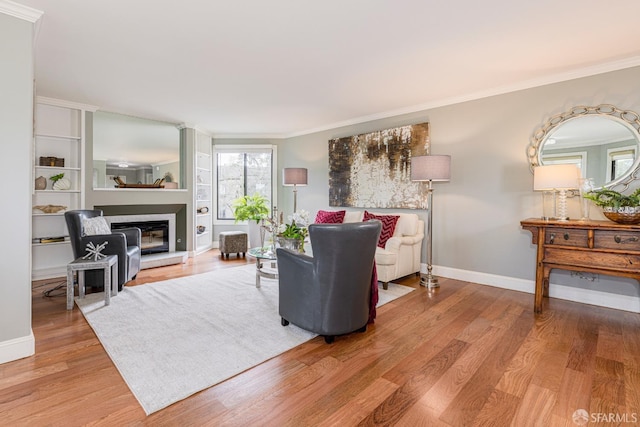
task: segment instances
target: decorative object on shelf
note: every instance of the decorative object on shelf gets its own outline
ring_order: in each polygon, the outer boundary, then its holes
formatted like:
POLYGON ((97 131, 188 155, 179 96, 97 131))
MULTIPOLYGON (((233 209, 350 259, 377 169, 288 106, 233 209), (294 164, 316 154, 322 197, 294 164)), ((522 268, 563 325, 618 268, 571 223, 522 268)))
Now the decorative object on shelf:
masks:
POLYGON ((329 206, 380 208, 399 208, 416 209, 425 195, 422 184, 407 181, 411 157, 428 151, 430 145, 429 136, 429 123, 421 123, 328 140, 329 172, 329 206))
POLYGON ((433 252, 432 233, 433 193, 432 182, 446 182, 450 180, 451 170, 451 156, 447 155, 426 155, 411 158, 411 181, 428 181, 427 194, 428 222, 427 263, 427 274, 420 279, 420 285, 425 286, 429 289, 439 287, 438 278, 432 274, 432 258, 433 252))
POLYGON ((205 206, 197 209, 197 213, 201 214, 205 214, 209 212, 209 208, 205 206))
POLYGON ((591 200, 584 196, 591 192, 595 189, 594 182, 593 178, 580 178, 579 181, 580 208, 581 212, 581 220, 589 220, 590 216, 589 213, 591 200))
POLYGON ((283 186, 293 186, 293 195, 294 199, 293 208, 293 212, 295 213, 297 209, 297 186, 306 186, 308 182, 308 170, 305 168, 283 168, 283 186))
POLYGON ((33 206, 33 209, 39 211, 43 213, 50 214, 55 213, 62 212, 67 209, 67 206, 59 205, 52 205, 48 204, 50 205, 39 205, 33 206))
POLYGON ((197 234, 201 234, 205 232, 206 230, 206 226, 202 225, 198 225, 200 226, 197 226, 197 234))
POLYGON ((534 191, 557 191, 558 194, 555 219, 559 221, 567 221, 568 217, 566 207, 567 190, 576 189, 579 187, 580 169, 574 164, 556 164, 552 165, 545 165, 534 167, 534 191))
POLYGON ((56 243, 63 242, 67 240, 69 240, 63 236, 56 236, 54 237, 46 237, 38 238, 36 243, 56 243))
POLYGON ((54 175, 50 177, 50 179, 53 183, 52 189, 56 190, 69 190, 71 187, 71 181, 67 178, 64 177, 64 173, 59 173, 61 174, 54 175))
POLYGON ((593 201, 598 206, 603 208, 603 214, 612 221, 622 224, 636 224, 640 223, 640 188, 636 189, 631 195, 625 195, 619 192, 606 188, 589 192, 584 195, 585 198, 593 201))
POLYGON ((41 157, 43 156, 39 157, 39 166, 60 167, 64 167, 65 159, 63 158, 51 157, 53 156, 45 157, 41 157))
POLYGON ((174 182, 174 178, 172 173, 170 172, 166 172, 163 178, 164 182, 174 182))
POLYGON ((136 188, 140 189, 142 188, 147 189, 151 189, 164 188, 163 184, 164 180, 163 178, 159 178, 152 184, 127 184, 118 176, 114 176, 113 179, 117 184, 116 188, 136 188))
POLYGON ((105 258, 108 256, 101 253, 102 251, 108 243, 108 241, 106 241, 101 244, 96 245, 92 242, 87 243, 86 248, 86 255, 81 258, 88 259, 93 258, 94 261, 105 258))
POLYGON ((41 176, 35 179, 35 190, 42 190, 46 189, 47 182, 45 177, 41 176))

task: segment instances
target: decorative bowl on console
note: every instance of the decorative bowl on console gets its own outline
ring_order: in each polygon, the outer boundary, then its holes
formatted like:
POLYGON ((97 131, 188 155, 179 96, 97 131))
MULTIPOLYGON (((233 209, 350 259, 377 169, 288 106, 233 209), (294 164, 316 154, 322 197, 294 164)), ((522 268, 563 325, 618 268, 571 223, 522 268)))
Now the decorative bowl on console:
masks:
POLYGON ((630 207, 620 208, 616 211, 614 207, 604 207, 603 212, 604 216, 610 220, 620 224, 636 224, 640 223, 640 207, 630 207))
POLYGON ((603 209, 603 214, 612 221, 622 224, 636 224, 640 223, 640 188, 635 190, 632 194, 626 195, 610 189, 603 188, 589 192, 584 197, 590 200, 603 209))

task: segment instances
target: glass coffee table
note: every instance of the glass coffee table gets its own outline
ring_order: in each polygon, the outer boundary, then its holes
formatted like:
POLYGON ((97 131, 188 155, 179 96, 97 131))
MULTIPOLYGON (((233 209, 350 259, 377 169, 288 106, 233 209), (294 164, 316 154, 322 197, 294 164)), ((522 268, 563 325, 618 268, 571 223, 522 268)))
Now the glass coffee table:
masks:
POLYGON ((277 270, 276 253, 271 250, 271 247, 256 247, 248 250, 247 255, 256 259, 256 288, 260 288, 260 281, 261 277, 276 279, 278 278, 277 270), (264 263, 269 263, 271 271, 264 270, 265 267, 264 263))

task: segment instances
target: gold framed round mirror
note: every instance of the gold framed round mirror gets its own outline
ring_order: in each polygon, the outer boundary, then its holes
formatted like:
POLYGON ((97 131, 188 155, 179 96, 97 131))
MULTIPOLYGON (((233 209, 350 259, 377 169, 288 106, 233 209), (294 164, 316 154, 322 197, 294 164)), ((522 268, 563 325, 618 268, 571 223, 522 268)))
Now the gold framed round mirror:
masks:
POLYGON ((577 106, 566 112, 553 116, 537 128, 532 135, 527 153, 531 171, 538 165, 563 164, 575 164, 579 167, 584 178, 593 178, 595 189, 622 186, 624 191, 636 178, 640 164, 640 116, 634 111, 620 109, 612 105, 603 104, 596 106, 577 106))

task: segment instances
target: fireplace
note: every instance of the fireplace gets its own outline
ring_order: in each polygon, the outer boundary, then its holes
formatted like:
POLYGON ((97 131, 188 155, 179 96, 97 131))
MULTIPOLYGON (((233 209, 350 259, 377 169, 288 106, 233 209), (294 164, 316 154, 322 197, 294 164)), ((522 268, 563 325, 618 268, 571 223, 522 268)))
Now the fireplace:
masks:
POLYGON ((175 214, 144 214, 140 215, 128 215, 104 216, 112 230, 130 227, 137 227, 141 229, 142 235, 142 242, 141 252, 143 256, 146 255, 175 252, 175 230, 176 224, 175 214))
POLYGON ((144 221, 120 222, 111 222, 111 229, 116 230, 124 228, 135 227, 140 228, 142 236, 141 243, 141 254, 144 255, 158 253, 169 252, 169 220, 161 220, 159 221, 144 221))

